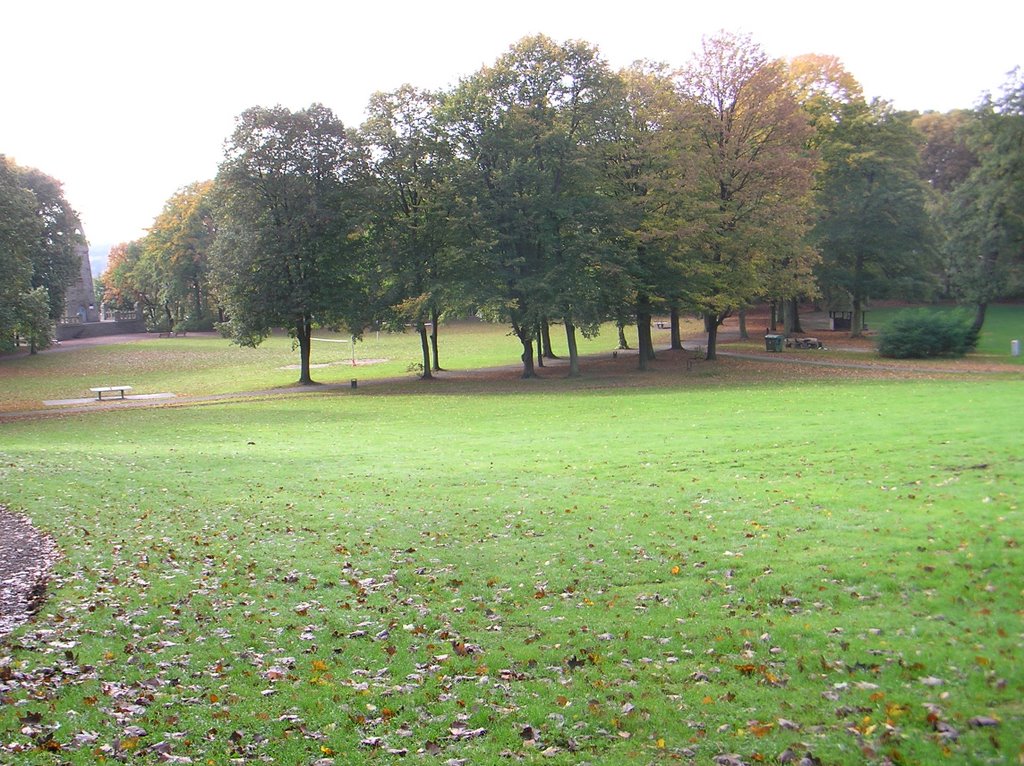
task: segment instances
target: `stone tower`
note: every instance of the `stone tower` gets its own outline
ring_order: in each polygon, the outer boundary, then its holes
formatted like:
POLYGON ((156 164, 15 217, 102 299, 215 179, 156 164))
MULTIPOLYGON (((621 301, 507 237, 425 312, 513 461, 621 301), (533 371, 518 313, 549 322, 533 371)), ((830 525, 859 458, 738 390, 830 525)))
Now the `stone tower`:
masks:
POLYGON ((65 314, 69 319, 77 317, 80 323, 99 322, 99 311, 95 300, 93 280, 89 255, 88 244, 83 244, 75 246, 75 253, 81 258, 80 274, 78 280, 70 286, 66 292, 66 303, 65 314))

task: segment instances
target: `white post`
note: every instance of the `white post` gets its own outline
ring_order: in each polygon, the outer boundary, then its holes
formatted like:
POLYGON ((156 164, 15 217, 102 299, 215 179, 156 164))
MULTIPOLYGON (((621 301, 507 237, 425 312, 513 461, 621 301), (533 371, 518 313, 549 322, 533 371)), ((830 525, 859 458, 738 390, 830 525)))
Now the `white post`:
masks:
POLYGON ((1016 357, 1020 357, 1020 340, 1015 339, 1011 341, 1011 356, 1016 357))

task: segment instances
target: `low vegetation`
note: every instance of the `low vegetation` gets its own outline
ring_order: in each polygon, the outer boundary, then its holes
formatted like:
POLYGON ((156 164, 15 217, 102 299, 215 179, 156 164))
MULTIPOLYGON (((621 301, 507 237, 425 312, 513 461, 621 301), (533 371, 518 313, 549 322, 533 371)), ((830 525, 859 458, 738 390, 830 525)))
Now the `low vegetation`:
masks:
POLYGON ((978 338, 970 317, 961 312, 941 312, 924 309, 902 311, 886 325, 879 334, 877 345, 879 354, 884 357, 900 359, 924 359, 936 357, 961 357, 976 347, 978 338))

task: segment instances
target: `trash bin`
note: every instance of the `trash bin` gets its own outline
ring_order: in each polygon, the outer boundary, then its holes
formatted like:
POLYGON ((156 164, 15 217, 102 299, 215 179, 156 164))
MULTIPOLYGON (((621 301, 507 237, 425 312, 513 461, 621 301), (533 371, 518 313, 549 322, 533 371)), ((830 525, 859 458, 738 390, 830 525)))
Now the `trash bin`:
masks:
POLYGON ((766 351, 773 352, 780 352, 783 350, 784 340, 784 336, 777 334, 767 334, 765 337, 765 345, 766 351))

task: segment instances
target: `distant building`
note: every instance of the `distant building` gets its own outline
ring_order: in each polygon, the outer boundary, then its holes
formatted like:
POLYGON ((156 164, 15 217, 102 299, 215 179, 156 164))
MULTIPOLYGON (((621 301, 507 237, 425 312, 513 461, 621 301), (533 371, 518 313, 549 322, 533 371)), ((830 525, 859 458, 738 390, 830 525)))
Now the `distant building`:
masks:
POLYGON ((93 279, 87 244, 75 246, 75 252, 81 259, 80 274, 78 280, 67 289, 65 297, 65 318, 62 323, 67 324, 82 324, 99 321, 100 317, 95 298, 93 279))

